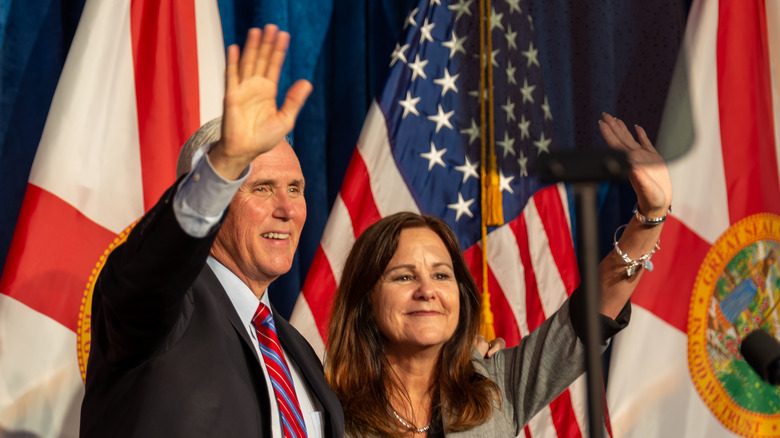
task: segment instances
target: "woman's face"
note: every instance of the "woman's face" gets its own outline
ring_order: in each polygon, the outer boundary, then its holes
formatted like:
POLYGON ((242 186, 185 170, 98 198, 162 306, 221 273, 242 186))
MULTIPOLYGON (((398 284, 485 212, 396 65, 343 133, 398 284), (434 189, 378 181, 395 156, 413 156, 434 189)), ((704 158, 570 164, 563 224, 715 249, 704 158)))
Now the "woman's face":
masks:
POLYGON ((439 349, 453 334, 458 323, 459 313, 459 293, 451 258, 441 238, 429 228, 408 228, 401 231, 397 249, 372 293, 372 310, 381 332, 386 340, 386 353, 391 354, 406 354, 433 347, 439 349))

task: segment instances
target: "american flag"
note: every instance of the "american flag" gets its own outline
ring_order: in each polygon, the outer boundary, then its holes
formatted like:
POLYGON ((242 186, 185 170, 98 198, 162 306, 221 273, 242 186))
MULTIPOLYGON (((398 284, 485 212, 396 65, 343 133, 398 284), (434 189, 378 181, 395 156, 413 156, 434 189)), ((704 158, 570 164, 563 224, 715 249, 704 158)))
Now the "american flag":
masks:
MULTIPOLYGON (((482 138, 480 108, 480 68, 493 67, 493 130, 505 225, 489 228, 487 240, 488 284, 496 334, 513 346, 558 309, 579 282, 571 234, 566 192, 562 186, 542 184, 537 177, 537 159, 555 148, 551 113, 534 38, 533 22, 526 0, 502 0, 489 6, 489 30, 492 35, 492 52, 483 44, 485 54, 480 61, 480 8, 475 0, 424 0, 407 16, 405 39, 397 44, 389 61, 391 68, 385 88, 372 104, 321 241, 291 320, 323 356, 331 300, 347 254, 358 235, 383 216, 406 210, 441 217, 454 229, 478 285, 483 282, 481 228, 480 175, 482 138)), ((532 420, 523 432, 529 437, 555 436, 580 437, 588 426, 582 378, 532 420)))

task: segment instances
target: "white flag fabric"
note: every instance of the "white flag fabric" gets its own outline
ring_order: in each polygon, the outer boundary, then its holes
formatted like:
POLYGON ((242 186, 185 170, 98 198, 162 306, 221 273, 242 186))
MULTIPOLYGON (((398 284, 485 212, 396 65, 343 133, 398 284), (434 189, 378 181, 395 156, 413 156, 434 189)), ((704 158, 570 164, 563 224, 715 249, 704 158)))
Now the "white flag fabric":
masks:
POLYGON ((780 338, 780 320, 776 304, 780 302, 780 179, 778 175, 778 117, 780 66, 780 5, 773 1, 695 0, 690 11, 684 41, 657 143, 659 148, 677 156, 690 147, 679 159, 668 163, 674 190, 673 210, 662 232, 660 250, 653 259, 657 269, 645 274, 632 300, 634 307, 631 324, 614 339, 607 392, 614 437, 780 437, 780 389, 763 381, 741 356, 739 348, 743 337, 754 330, 764 330, 780 338))
POLYGON ((0 435, 77 437, 86 360, 90 343, 89 320, 92 283, 108 252, 122 238, 122 231, 143 214, 175 179, 175 165, 179 147, 200 125, 221 113, 223 91, 224 47, 217 3, 212 0, 161 2, 143 0, 87 1, 60 77, 29 178, 22 209, 0 283, 0 435))

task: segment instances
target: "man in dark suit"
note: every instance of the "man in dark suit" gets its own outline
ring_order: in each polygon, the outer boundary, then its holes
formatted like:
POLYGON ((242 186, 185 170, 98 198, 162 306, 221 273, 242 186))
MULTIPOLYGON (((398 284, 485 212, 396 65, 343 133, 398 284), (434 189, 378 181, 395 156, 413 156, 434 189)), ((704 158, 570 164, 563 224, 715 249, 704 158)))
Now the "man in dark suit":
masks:
MULTIPOLYGON (((81 418, 81 436, 256 437, 284 436, 335 437, 343 435, 343 415, 338 401, 325 382, 318 357, 299 333, 274 311, 265 292, 269 284, 290 268, 306 215, 303 177, 298 160, 284 136, 291 131, 296 117, 312 88, 304 79, 291 86, 280 109, 276 105, 278 81, 290 36, 271 25, 250 31, 242 55, 235 45, 228 49, 224 113, 214 143, 198 149, 191 161, 192 170, 185 174, 136 225, 125 242, 111 253, 94 288, 92 312, 92 339, 81 418), (271 307, 271 316, 257 317, 265 306, 271 307), (275 346, 281 344, 281 354, 273 355, 275 346), (275 323, 275 334, 264 332, 275 323)), ((204 138, 195 136, 196 145, 204 138)))

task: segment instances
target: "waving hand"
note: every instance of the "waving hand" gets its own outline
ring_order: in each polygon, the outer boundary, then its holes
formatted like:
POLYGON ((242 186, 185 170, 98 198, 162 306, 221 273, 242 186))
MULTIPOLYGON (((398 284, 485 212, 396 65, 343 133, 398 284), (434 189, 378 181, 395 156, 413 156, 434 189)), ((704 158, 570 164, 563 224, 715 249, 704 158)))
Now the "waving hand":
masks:
POLYGON ((235 179, 256 156, 270 150, 292 130, 297 116, 313 86, 307 81, 302 79, 295 82, 289 89, 280 109, 276 103, 280 76, 290 39, 289 33, 278 30, 276 25, 266 25, 263 30, 255 28, 250 30, 242 53, 236 44, 228 48, 226 68, 224 110, 221 142, 208 154, 213 166, 224 178, 235 179))

